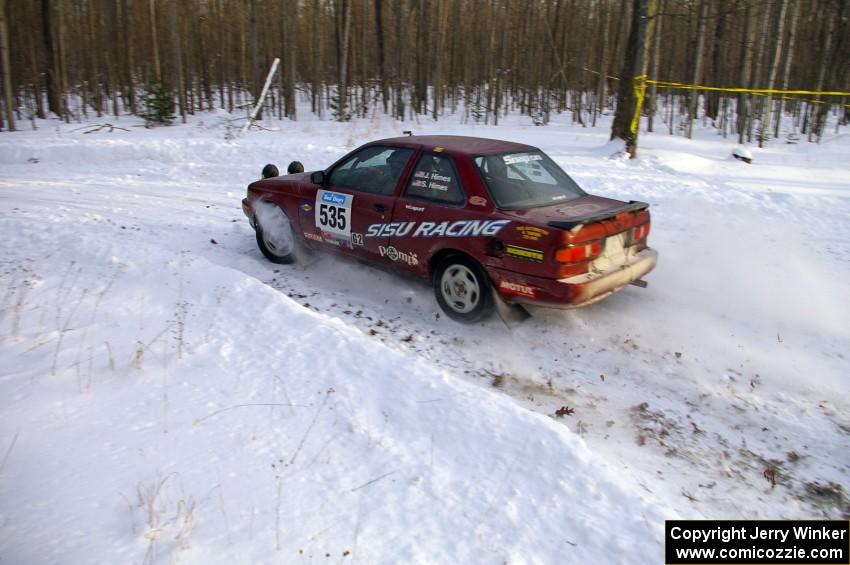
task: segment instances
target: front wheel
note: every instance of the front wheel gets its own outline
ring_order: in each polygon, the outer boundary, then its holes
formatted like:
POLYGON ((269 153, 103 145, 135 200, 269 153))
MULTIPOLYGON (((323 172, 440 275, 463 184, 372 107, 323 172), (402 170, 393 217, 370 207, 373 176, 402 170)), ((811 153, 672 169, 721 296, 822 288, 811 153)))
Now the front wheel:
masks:
POLYGON ((284 264, 290 264, 295 262, 296 243, 289 219, 280 207, 274 204, 266 202, 261 204, 257 207, 255 216, 256 240, 259 248, 265 257, 273 263, 284 264))
POLYGON ((474 323, 487 317, 492 313, 493 307, 492 292, 489 280, 483 269, 477 262, 470 258, 462 255, 454 255, 446 258, 439 263, 435 271, 433 282, 436 298, 442 310, 451 318, 462 323, 474 323))

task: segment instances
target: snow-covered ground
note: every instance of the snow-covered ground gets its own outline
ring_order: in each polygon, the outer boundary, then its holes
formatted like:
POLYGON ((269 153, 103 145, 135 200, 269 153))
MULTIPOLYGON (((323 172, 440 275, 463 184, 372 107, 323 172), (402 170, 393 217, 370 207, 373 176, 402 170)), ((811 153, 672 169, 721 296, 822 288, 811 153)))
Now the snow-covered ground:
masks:
POLYGON ((755 153, 752 166, 728 158, 734 143, 703 128, 694 141, 644 132, 636 161, 612 155, 607 129, 570 126, 568 115, 542 128, 517 115, 496 128, 457 121, 401 123, 382 118, 339 124, 310 119, 266 123, 280 131, 256 131, 230 142, 224 115, 205 114, 182 126, 145 130, 131 117, 112 122, 130 131, 94 132, 53 121, 39 122, 39 130, 0 136, 0 563, 661 563, 664 518, 839 518, 850 514, 850 136, 840 132, 818 145, 776 143, 755 153), (266 162, 302 161, 308 170, 322 168, 358 144, 411 129, 417 132, 474 135, 528 142, 545 150, 591 193, 652 203, 652 244, 661 256, 645 290, 632 287, 591 307, 569 312, 536 311, 531 319, 510 330, 497 317, 472 328, 441 317, 429 286, 331 256, 315 256, 293 267, 264 261, 238 204, 266 162))

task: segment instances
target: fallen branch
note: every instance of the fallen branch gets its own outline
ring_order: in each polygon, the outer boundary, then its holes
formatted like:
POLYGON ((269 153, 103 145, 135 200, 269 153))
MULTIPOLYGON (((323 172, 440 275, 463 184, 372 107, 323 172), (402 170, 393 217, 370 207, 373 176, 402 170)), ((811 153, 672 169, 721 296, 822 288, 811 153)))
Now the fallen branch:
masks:
POLYGON ((246 123, 241 132, 245 133, 254 123, 266 96, 272 80, 280 62, 280 58, 275 58, 266 79, 264 86, 251 114, 249 119, 246 123))

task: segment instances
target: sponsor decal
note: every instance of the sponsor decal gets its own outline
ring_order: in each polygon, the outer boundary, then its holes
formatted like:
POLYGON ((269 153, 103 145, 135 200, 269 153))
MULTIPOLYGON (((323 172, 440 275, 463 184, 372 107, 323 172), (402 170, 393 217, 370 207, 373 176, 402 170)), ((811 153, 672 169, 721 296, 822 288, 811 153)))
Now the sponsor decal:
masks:
POLYGON ((511 245, 506 245, 505 254, 512 257, 538 263, 542 263, 544 259, 544 253, 539 250, 532 249, 511 245))
POLYGON ((557 213, 571 216, 584 215, 599 211, 603 209, 601 205, 590 203, 585 203, 562 207, 557 209, 557 213))
POLYGON ((303 201, 302 202, 299 207, 304 213, 308 213, 313 210, 313 208, 309 201, 303 201))
POLYGON ((542 237, 549 235, 549 231, 544 229, 533 226, 519 226, 515 228, 520 232, 523 239, 535 241, 539 240, 542 237))
POLYGON ((392 222, 390 223, 380 223, 370 225, 367 229, 366 237, 403 237, 408 235, 416 224, 416 222, 392 222))
POLYGON ((501 280, 499 283, 499 290, 506 294, 521 296, 532 298, 536 298, 536 289, 533 287, 528 285, 505 280, 501 280))
POLYGON ((433 151, 438 153, 443 152, 444 148, 438 146, 433 148, 433 151))
POLYGON ((323 232, 319 234, 304 231, 302 233, 305 239, 306 239, 320 243, 329 244, 338 247, 342 246, 351 247, 351 243, 349 240, 341 239, 331 234, 327 234, 323 232))
POLYGON ((543 159, 542 155, 536 154, 527 154, 523 155, 507 155, 503 157, 504 162, 508 165, 522 163, 527 163, 533 161, 539 161, 543 159))
POLYGON ((321 197, 321 202, 324 203, 333 204, 341 206, 344 206, 347 199, 349 195, 337 193, 326 191, 319 191, 322 192, 321 197))
POLYGON ((486 206, 488 202, 485 198, 478 196, 473 196, 469 198, 469 202, 471 205, 480 206, 486 206))
POLYGON ((359 233, 352 233, 351 236, 351 242, 353 245, 362 246, 364 243, 364 238, 363 234, 359 233))
POLYGON ((353 199, 352 195, 323 190, 319 190, 316 197, 315 216, 315 226, 324 233, 333 234, 346 242, 350 242, 351 236, 351 216, 353 199))
POLYGON ((415 266, 419 264, 417 253, 409 253, 398 251, 395 247, 391 246, 387 247, 383 246, 379 246, 379 252, 382 257, 386 256, 388 258, 392 261, 400 261, 412 266, 415 266))
POLYGON ((422 212, 426 209, 425 208, 420 206, 414 206, 406 203, 405 208, 406 209, 416 212, 422 212))
POLYGON ((511 221, 509 220, 462 220, 458 221, 428 222, 402 222, 380 223, 370 225, 367 230, 366 237, 404 237, 412 234, 412 237, 435 237, 439 236, 448 237, 494 236, 511 221))

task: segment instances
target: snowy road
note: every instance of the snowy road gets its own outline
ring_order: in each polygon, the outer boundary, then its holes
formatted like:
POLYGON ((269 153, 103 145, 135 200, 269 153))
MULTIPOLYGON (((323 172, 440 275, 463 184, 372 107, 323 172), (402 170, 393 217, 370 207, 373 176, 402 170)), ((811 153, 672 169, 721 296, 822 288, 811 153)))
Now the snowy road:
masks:
POLYGON ((612 157, 604 128, 530 127, 517 118, 507 126, 418 125, 416 133, 459 133, 525 141, 546 150, 589 192, 652 203, 652 244, 661 257, 648 289, 630 288, 594 306, 571 312, 536 311, 533 318, 510 331, 498 318, 470 328, 440 317, 430 287, 369 267, 319 255, 293 267, 272 265, 261 257, 239 206, 246 185, 266 162, 302 161, 308 170, 325 166, 352 146, 408 128, 391 122, 295 123, 293 132, 259 132, 229 143, 215 116, 184 127, 85 135, 64 126, 0 137, 0 199, 2 246, 0 454, 0 556, 27 560, 39 546, 61 563, 97 553, 107 562, 176 556, 198 563, 272 560, 279 551, 290 560, 346 562, 534 562, 591 561, 642 563, 660 554, 660 530, 663 517, 751 518, 840 517, 850 513, 850 221, 849 137, 839 136, 818 147, 806 144, 757 150, 751 167, 728 159, 731 144, 704 130, 696 141, 645 134, 638 162, 612 157), (625 519, 621 539, 611 548, 604 522, 625 519), (102 540, 87 538, 83 520, 103 528, 102 540), (563 405, 573 410, 569 416, 553 417, 563 405))

